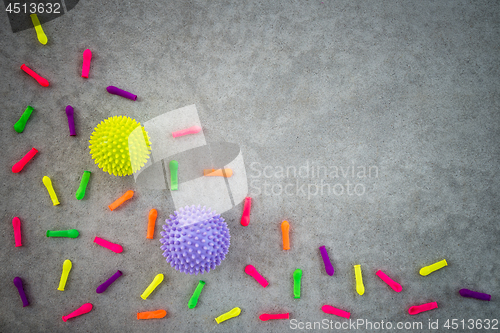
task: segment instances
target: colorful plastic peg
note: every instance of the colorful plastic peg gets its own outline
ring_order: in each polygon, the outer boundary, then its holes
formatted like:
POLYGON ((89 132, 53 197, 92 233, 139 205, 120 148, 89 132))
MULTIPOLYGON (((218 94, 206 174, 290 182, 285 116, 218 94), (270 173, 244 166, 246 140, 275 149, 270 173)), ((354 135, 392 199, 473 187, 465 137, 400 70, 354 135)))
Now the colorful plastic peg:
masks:
POLYGON ((480 300, 491 301, 491 295, 484 293, 483 293, 472 291, 468 289, 460 289, 459 292, 462 297, 466 297, 479 299, 480 300))
POLYGON ((24 307, 28 306, 29 304, 24 290, 22 281, 20 277, 15 277, 13 280, 13 282, 16 287, 17 288, 24 307))
POLYGON ((402 290, 402 286, 398 283, 393 280, 383 272, 380 270, 379 269, 376 273, 376 275, 380 278, 391 287, 394 291, 399 292, 403 291, 402 290))
POLYGON ((115 273, 102 284, 97 287, 96 292, 97 293, 102 293, 114 282, 121 276, 122 276, 122 272, 119 270, 115 273))
POLYGON ((12 221, 14 232, 15 243, 15 247, 17 247, 22 246, 21 229, 21 222, 19 218, 18 217, 14 217, 12 221))
POLYGON ((197 304, 198 300, 205 283, 204 281, 200 280, 193 294, 188 303, 188 308, 191 309, 195 308, 197 304))
POLYGON ((355 272, 356 286, 356 290, 359 295, 363 295, 365 291, 364 285, 363 282, 361 269, 360 265, 354 265, 355 272))
POLYGON ((328 275, 333 276, 334 274, 334 270, 333 265, 332 265, 327 251, 324 245, 319 248, 323 260, 326 272, 328 275))
POLYGON ((70 134, 70 136, 75 136, 76 134, 74 122, 74 110, 72 106, 71 105, 67 105, 65 110, 66 112, 70 134))
POLYGON ((142 312, 137 313, 137 319, 139 320, 144 319, 158 319, 163 318, 165 317, 167 313, 166 311, 161 309, 161 310, 152 311, 142 312))
POLYGON ((131 93, 124 90, 118 88, 114 86, 109 86, 105 89, 111 94, 118 95, 134 101, 137 100, 137 95, 135 95, 131 93))
POLYGON ((41 44, 45 45, 48 41, 48 39, 45 33, 44 32, 39 20, 36 14, 31 14, 30 16, 36 32, 38 40, 41 44))
POLYGON ((81 76, 84 78, 88 78, 90 67, 91 60, 92 56, 92 53, 90 49, 86 49, 83 53, 83 59, 82 72, 81 76))
POLYGON ((99 237, 95 237, 94 242, 95 243, 108 249, 116 253, 120 253, 123 252, 123 248, 121 245, 110 242, 99 237))
POLYGON ((345 318, 349 319, 350 317, 350 313, 346 311, 339 309, 329 305, 325 305, 321 308, 324 313, 331 314, 345 318))
POLYGON ((415 315, 419 313, 427 311, 438 308, 438 306, 437 302, 430 302, 432 303, 428 303, 424 304, 415 306, 411 306, 408 311, 410 315, 415 315))
POLYGON ((84 171, 83 173, 79 187, 76 192, 75 195, 76 199, 78 200, 82 200, 84 197, 86 192, 86 188, 88 184, 90 178, 91 172, 89 171, 84 171))
POLYGON ((186 135, 193 134, 200 132, 202 128, 199 126, 192 126, 192 127, 182 130, 177 131, 172 133, 172 135, 174 138, 186 135))
POLYGON ((72 267, 72 262, 68 259, 63 262, 63 267, 62 274, 60 280, 59 286, 58 286, 57 290, 62 291, 64 291, 67 280, 72 267))
POLYGON ((241 225, 246 226, 248 226, 250 221, 251 202, 252 198, 250 197, 246 197, 245 199, 242 217, 241 218, 241 225))
POLYGON ((259 273, 258 272, 255 267, 251 265, 247 265, 244 270, 245 272, 246 273, 251 276, 260 284, 265 288, 269 285, 268 281, 259 273))
POLYGON ((274 320, 281 319, 289 319, 289 313, 277 314, 269 314, 265 313, 261 315, 260 314, 259 319, 262 321, 274 320))
POLYGON ((22 70, 28 74, 33 78, 41 85, 44 87, 48 87, 49 85, 49 81, 39 75, 27 66, 24 63, 21 67, 22 70))
POLYGON ((69 229, 71 230, 61 230, 55 231, 47 230, 46 235, 48 237, 57 237, 72 238, 76 238, 80 235, 79 234, 78 230, 74 229, 69 229))
POLYGON ((64 316, 62 316, 62 319, 65 323, 68 319, 72 318, 85 314, 91 311, 93 307, 94 306, 90 303, 85 303, 79 308, 73 312, 68 315, 64 316))
POLYGON ((16 132, 21 133, 23 132, 27 122, 31 115, 34 109, 30 106, 27 106, 27 107, 18 121, 14 124, 14 128, 16 132))
POLYGON ((234 308, 228 312, 221 315, 216 318, 215 319, 215 320, 217 323, 218 324, 232 318, 239 316, 240 312, 241 314, 241 309, 238 307, 236 307, 234 308))
POLYGON ((151 283, 146 289, 141 296, 142 299, 146 300, 148 297, 164 279, 164 275, 162 274, 157 274, 151 283))
POLYGON ((43 183, 47 189, 51 199, 54 206, 60 204, 58 200, 57 196, 53 188, 51 180, 48 176, 44 176, 42 180, 43 182, 43 183))
POLYGON ((447 266, 447 264, 446 260, 442 260, 440 261, 428 266, 426 266, 420 269, 420 275, 425 276, 429 275, 429 274, 446 266, 447 266))
POLYGON ((302 270, 300 269, 296 269, 293 274, 294 284, 293 288, 294 296, 295 299, 300 299, 301 295, 301 286, 302 270))
POLYGON ((134 191, 130 190, 123 195, 107 207, 112 211, 121 205, 126 201, 132 198, 134 194, 134 191))
POLYGON ((290 227, 288 221, 287 222, 286 220, 281 223, 282 236, 283 240, 283 250, 288 250, 290 249, 289 232, 290 227))
POLYGON ((19 173, 30 160, 35 156, 38 151, 37 149, 33 148, 20 160, 20 161, 13 165, 12 170, 13 173, 19 173))
POLYGON ((169 166, 171 178, 171 191, 178 190, 178 163, 176 160, 172 160, 169 162, 169 166))
POLYGON ((225 169, 204 169, 204 176, 215 177, 222 177, 229 178, 231 177, 233 173, 232 169, 228 168, 223 168, 225 169))
POLYGON ((147 239, 153 239, 154 235, 156 219, 157 219, 157 210, 155 209, 151 209, 148 216, 148 222, 147 235, 147 239))

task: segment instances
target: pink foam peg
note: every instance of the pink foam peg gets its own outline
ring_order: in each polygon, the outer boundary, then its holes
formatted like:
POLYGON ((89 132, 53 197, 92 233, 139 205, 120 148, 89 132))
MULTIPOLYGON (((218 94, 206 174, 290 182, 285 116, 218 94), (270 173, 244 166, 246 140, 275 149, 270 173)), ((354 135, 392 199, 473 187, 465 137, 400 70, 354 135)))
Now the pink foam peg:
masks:
POLYGON ((401 292, 402 290, 402 286, 398 283, 393 280, 388 276, 380 270, 379 269, 376 273, 376 275, 380 278, 392 288, 393 290, 397 292, 401 292))
POLYGON ((86 49, 83 53, 83 59, 82 72, 81 76, 84 78, 88 78, 90 68, 90 64, 92 56, 92 53, 90 49, 86 49))
POLYGON ((415 315, 419 313, 427 311, 438 308, 437 302, 432 302, 424 304, 415 306, 411 306, 408 311, 410 315, 415 315))
POLYGON ((265 288, 269 284, 266 279, 259 274, 254 266, 250 265, 247 265, 245 268, 245 273, 246 273, 251 276, 260 284, 265 288))
POLYGON ((350 317, 350 313, 340 309, 334 307, 329 305, 325 305, 322 307, 322 311, 326 313, 331 314, 345 318, 349 319, 350 317))
POLYGON ((94 242, 95 243, 108 249, 116 253, 121 253, 123 250, 122 246, 118 244, 113 243, 98 237, 95 237, 94 242))
POLYGON ((93 307, 94 306, 90 303, 86 303, 81 306, 81 307, 69 314, 65 316, 62 316, 62 319, 65 323, 68 319, 72 318, 85 314, 91 311, 93 307))
POLYGON ((15 247, 17 247, 22 246, 21 231, 21 222, 19 218, 18 217, 14 217, 12 221, 13 226, 14 230, 15 243, 15 247))
POLYGON ((265 313, 261 315, 260 314, 259 318, 261 321, 265 321, 277 319, 289 319, 289 313, 277 314, 269 314, 265 313))
POLYGON ((200 132, 203 129, 199 126, 192 126, 192 127, 182 130, 177 131, 172 133, 172 135, 174 138, 186 135, 193 134, 200 132))
POLYGON ((248 226, 250 221, 251 202, 252 197, 246 197, 245 199, 243 212, 240 223, 244 226, 248 226))

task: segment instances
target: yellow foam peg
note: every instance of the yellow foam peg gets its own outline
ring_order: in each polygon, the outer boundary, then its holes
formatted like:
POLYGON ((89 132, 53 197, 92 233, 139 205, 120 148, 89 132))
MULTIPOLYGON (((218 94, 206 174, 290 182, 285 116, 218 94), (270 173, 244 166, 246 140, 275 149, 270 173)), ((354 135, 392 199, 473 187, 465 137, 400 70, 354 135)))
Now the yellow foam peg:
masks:
POLYGON ((365 290, 363 282, 361 269, 360 265, 354 265, 356 282, 356 290, 359 295, 363 295, 364 294, 365 290))
POLYGON ((440 261, 428 266, 426 266, 420 269, 420 275, 425 276, 429 275, 429 274, 446 266, 447 266, 447 264, 446 260, 441 260, 443 261, 440 261))
POLYGON ((44 185, 45 185, 49 193, 49 194, 54 206, 60 204, 58 200, 57 196, 53 188, 51 180, 48 176, 44 176, 42 180, 44 185))
POLYGON ((241 309, 238 307, 236 307, 234 308, 228 312, 223 314, 216 318, 215 317, 215 321, 219 324, 222 322, 235 317, 239 316, 241 312, 241 309))
POLYGON ((141 296, 142 299, 146 300, 147 298, 164 279, 164 275, 162 274, 157 274, 150 285, 148 286, 141 296))
POLYGON ((36 14, 31 14, 30 16, 32 20, 35 30, 37 34, 37 37, 40 43, 44 45, 47 43, 48 39, 46 35, 43 30, 39 20, 36 14))
POLYGON ((72 267, 72 262, 68 259, 64 261, 63 265, 63 269, 59 284, 59 286, 57 289, 57 290, 64 291, 65 286, 68 278, 68 276, 72 267))

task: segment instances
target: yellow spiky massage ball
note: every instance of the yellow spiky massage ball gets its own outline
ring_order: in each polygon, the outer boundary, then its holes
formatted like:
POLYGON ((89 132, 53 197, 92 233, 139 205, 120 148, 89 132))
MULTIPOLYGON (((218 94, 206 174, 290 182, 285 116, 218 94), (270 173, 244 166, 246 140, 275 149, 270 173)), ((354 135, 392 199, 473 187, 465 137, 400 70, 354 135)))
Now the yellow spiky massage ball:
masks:
POLYGON ((96 126, 90 137, 90 153, 96 164, 104 171, 116 176, 125 176, 137 171, 146 163, 149 157, 151 148, 148 135, 143 126, 135 120, 125 116, 114 116, 104 120, 96 126))

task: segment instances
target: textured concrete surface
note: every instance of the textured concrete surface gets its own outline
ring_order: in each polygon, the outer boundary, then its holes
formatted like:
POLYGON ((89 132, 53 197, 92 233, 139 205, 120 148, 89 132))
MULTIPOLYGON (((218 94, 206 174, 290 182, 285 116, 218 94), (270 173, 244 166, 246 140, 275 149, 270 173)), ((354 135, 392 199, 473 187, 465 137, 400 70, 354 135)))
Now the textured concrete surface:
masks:
MULTIPOLYGON (((297 324, 331 319, 333 325, 347 321, 320 311, 322 305, 329 304, 351 312, 353 320, 423 323, 423 329, 406 330, 428 332, 428 322, 439 320, 439 332, 447 319, 499 319, 499 138, 500 112, 499 76, 500 4, 495 1, 300 1, 258 2, 252 1, 96 2, 82 0, 68 13, 43 25, 49 44, 40 45, 32 28, 13 34, 6 13, 0 14, 0 119, 2 152, 0 218, 0 332, 176 332, 292 332, 294 321, 260 322, 260 313, 289 312, 297 324), (240 227, 241 204, 224 214, 232 236, 228 257, 216 270, 200 277, 207 282, 196 309, 190 310, 186 305, 200 278, 179 273, 166 264, 160 251, 159 228, 174 209, 169 191, 137 189, 132 177, 113 177, 96 168, 89 154, 88 140, 95 124, 113 115, 126 115, 143 122, 169 111, 196 103, 207 142, 227 141, 240 145, 244 157, 253 203, 250 227, 240 227), (95 235, 122 243, 125 252, 116 255, 91 243, 95 235), (145 240, 148 210, 154 207, 159 211, 155 241, 145 240), (10 168, 33 146, 40 152, 20 174, 13 174, 10 168), (44 236, 46 229, 79 229, 78 239, 49 239, 44 236), (81 54, 87 47, 94 52, 89 80, 80 79, 81 54), (84 169, 92 172, 86 198, 80 202, 73 197, 84 169), (135 199, 111 213, 106 206, 128 189, 136 189, 135 199), (51 82, 50 88, 41 87, 18 68, 25 62, 51 82), (11 128, 28 104, 36 108, 22 135, 11 128), (247 264, 253 264, 271 283, 265 290, 242 271, 247 264), (165 273, 165 282, 144 302, 139 296, 157 273, 165 273), (286 218, 291 224, 291 251, 281 251, 280 222, 286 218), (169 315, 163 320, 137 321, 136 312, 165 308, 169 315), (91 313, 64 323, 60 318, 88 301, 95 305, 91 313), (492 302, 461 298, 457 292, 461 287, 492 294, 492 302), (391 291, 374 273, 380 268, 404 286, 400 294, 391 291), (137 102, 109 95, 104 88, 112 84, 138 94, 137 102), (65 292, 56 291, 64 259, 74 262, 65 292), (331 277, 325 274, 318 247, 325 244, 337 272, 331 277), (43 176, 50 176, 62 204, 54 208, 41 181, 43 176), (69 137, 64 107, 69 104, 75 106, 77 137, 69 137), (302 299, 292 299, 292 271, 303 269, 302 299), (104 294, 95 294, 95 288, 119 268, 124 274, 104 294), (418 274, 419 268, 445 258, 450 265, 424 278, 418 274), (15 216, 22 218, 23 246, 15 249, 11 220, 15 216), (437 300, 440 308, 415 316, 408 315, 408 307, 437 300), (31 306, 23 308, 12 279, 22 276, 31 306), (366 291, 362 297, 355 293, 354 265, 361 264, 366 291), (238 305, 243 311, 238 318, 216 325, 214 318, 238 305)), ((357 331, 373 331, 362 325, 357 331)))

